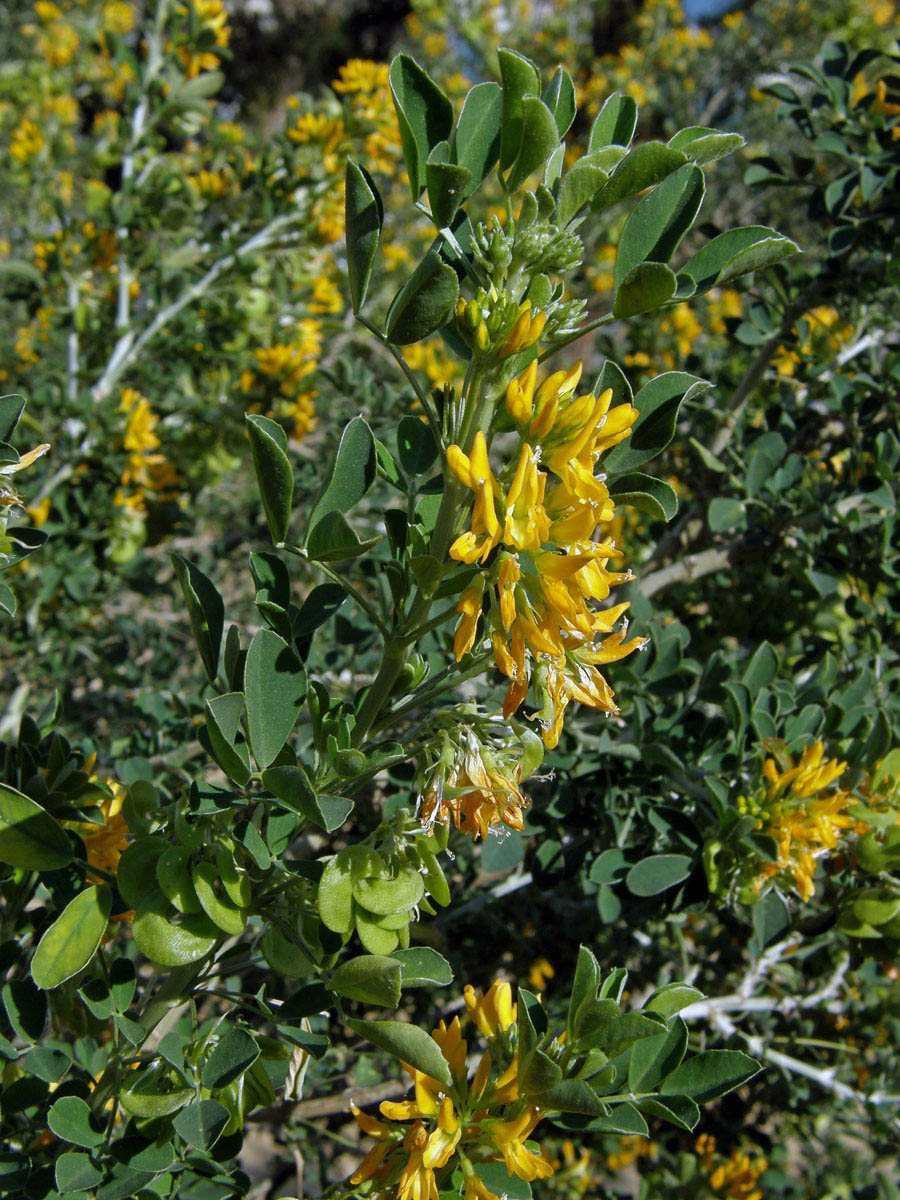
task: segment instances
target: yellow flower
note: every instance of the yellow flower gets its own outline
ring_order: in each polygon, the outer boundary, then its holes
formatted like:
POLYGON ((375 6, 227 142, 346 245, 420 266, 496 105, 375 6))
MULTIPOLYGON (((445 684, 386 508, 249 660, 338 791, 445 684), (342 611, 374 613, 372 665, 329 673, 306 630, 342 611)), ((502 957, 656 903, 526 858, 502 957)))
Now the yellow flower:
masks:
POLYGON ((312 290, 312 296, 308 306, 310 311, 317 314, 328 313, 337 313, 341 311, 344 303, 339 289, 332 279, 324 275, 320 275, 313 281, 312 290))
MULTIPOLYGON (((594 542, 596 528, 613 520, 614 508, 604 481, 594 471, 603 454, 628 436, 638 413, 629 403, 611 407, 612 393, 576 395, 582 364, 552 374, 538 385, 535 361, 506 390, 506 408, 519 433, 519 451, 506 470, 513 473, 506 488, 491 469, 485 434, 479 430, 468 453, 454 444, 447 450, 447 466, 456 479, 475 495, 469 528, 450 547, 450 556, 465 563, 486 565, 497 547, 504 547, 486 569, 486 581, 493 585, 486 626, 499 670, 510 679, 503 711, 507 718, 519 709, 534 679, 545 745, 557 745, 566 706, 572 700, 612 713, 616 711, 613 694, 597 667, 624 657, 642 644, 641 638, 624 643, 625 629, 613 631, 628 605, 596 610, 595 603, 607 600, 611 588, 631 577, 608 569, 608 561, 620 553, 611 542, 594 542)), ((457 658, 471 649, 476 639, 482 594, 474 583, 461 596, 458 609, 462 618, 455 642, 457 658)))
POLYGON ((12 133, 10 141, 9 152, 11 158, 21 165, 38 155, 45 145, 45 140, 43 134, 37 124, 29 118, 24 118, 12 133))
POLYGON ((80 827, 85 848, 88 867, 87 879, 95 884, 105 882, 102 874, 98 876, 97 871, 115 877, 120 857, 129 844, 130 832, 121 810, 127 790, 115 781, 107 781, 113 793, 98 804, 105 821, 102 826, 84 822, 80 827))
POLYGON ((123 0, 110 0, 102 6, 101 15, 101 27, 106 31, 118 34, 124 34, 130 32, 134 25, 135 16, 133 6, 123 0))
POLYGON ((332 82, 332 88, 340 94, 371 93, 388 86, 388 65, 364 59, 351 59, 340 67, 338 78, 332 82))
POLYGON ((519 1097, 517 1056, 510 1056, 508 1031, 515 1023, 515 1010, 509 985, 496 981, 486 995, 465 988, 466 1011, 506 1065, 499 1071, 495 1068, 490 1049, 485 1050, 470 1083, 467 1076, 467 1042, 462 1036, 459 1018, 440 1023, 431 1035, 446 1062, 452 1083, 449 1095, 444 1084, 405 1064, 414 1086, 414 1098, 398 1102, 384 1101, 381 1105, 381 1121, 350 1107, 362 1131, 376 1140, 348 1182, 354 1186, 374 1179, 381 1200, 437 1200, 441 1191, 437 1174, 448 1168, 442 1183, 458 1154, 468 1200, 498 1200, 477 1174, 478 1163, 503 1158, 509 1172, 525 1180, 550 1177, 554 1164, 525 1144, 543 1114, 538 1108, 519 1097))
POLYGON ((537 992, 542 992, 546 988, 548 983, 555 975, 555 971, 551 963, 546 958, 542 957, 534 962, 530 967, 528 977, 530 986, 537 992))
POLYGON ((51 448, 48 444, 42 444, 20 456, 16 462, 0 464, 0 508, 10 508, 20 503, 20 498, 12 487, 9 477, 28 467, 51 448))
POLYGON ((838 846, 846 832, 861 834, 867 829, 867 825, 845 812, 856 801, 853 793, 839 788, 829 795, 819 794, 837 783, 847 763, 825 759, 823 742, 817 741, 805 749, 797 763, 784 755, 786 765, 780 768, 774 758, 767 759, 763 767, 764 793, 761 799, 739 802, 739 809, 756 817, 756 828, 776 841, 777 861, 764 864, 756 885, 758 889, 767 880, 782 875, 790 877, 800 897, 808 901, 814 893, 813 877, 817 861, 838 846))
POLYGON ((520 790, 521 761, 484 747, 474 731, 462 727, 456 732, 460 740, 455 752, 452 765, 446 773, 438 765, 424 794, 422 813, 425 824, 446 824, 451 820, 459 831, 471 835, 474 839, 486 837, 490 828, 501 823, 517 831, 524 828, 523 811, 529 802, 520 790))
POLYGON ((512 992, 509 983, 497 979, 486 993, 477 992, 470 984, 464 987, 464 998, 467 1014, 483 1036, 490 1040, 516 1023, 517 1008, 512 999, 512 992))

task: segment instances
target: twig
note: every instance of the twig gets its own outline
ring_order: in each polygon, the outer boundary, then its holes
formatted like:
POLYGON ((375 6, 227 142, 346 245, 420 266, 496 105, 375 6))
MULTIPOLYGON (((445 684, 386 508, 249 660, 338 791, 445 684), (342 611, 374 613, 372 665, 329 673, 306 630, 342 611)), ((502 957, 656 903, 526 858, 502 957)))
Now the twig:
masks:
MULTIPOLYGON (((147 57, 139 97, 132 115, 131 132, 121 162, 121 193, 126 196, 131 189, 137 152, 144 134, 149 106, 149 89, 162 64, 163 34, 168 0, 158 0, 154 23, 148 39, 147 57)), ((130 230, 123 224, 117 228, 116 234, 118 245, 117 265, 118 269, 116 318, 115 327, 121 333, 113 349, 104 375, 116 364, 125 358, 134 339, 134 331, 129 329, 130 305, 130 273, 126 253, 130 230)), ((103 398, 108 392, 94 389, 94 400, 103 398)))
POLYGON ((643 595, 648 598, 673 585, 690 581, 721 570, 734 564, 738 551, 744 544, 743 539, 735 539, 721 547, 712 548, 687 557, 649 574, 641 579, 640 586, 643 595))
POLYGON ((101 377, 91 391, 95 400, 103 399, 108 395, 128 365, 137 358, 150 341, 176 317, 188 305, 205 294, 218 279, 247 255, 268 248, 279 241, 279 235, 303 216, 297 211, 274 219, 235 249, 216 261, 197 282, 190 286, 174 301, 161 310, 140 336, 135 338, 133 329, 119 340, 101 377))
POLYGON ((70 312, 70 326, 67 338, 67 383, 66 394, 70 405, 74 405, 77 399, 78 391, 79 361, 79 337, 76 322, 76 309, 78 302, 78 292, 76 280, 71 278, 68 282, 67 295, 67 301, 70 312))

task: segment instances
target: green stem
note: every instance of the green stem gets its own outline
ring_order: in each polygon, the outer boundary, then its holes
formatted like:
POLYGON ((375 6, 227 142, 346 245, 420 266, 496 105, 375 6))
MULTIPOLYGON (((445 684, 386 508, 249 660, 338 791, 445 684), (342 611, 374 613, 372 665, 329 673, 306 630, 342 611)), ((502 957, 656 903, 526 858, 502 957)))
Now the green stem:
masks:
POLYGON ((399 675, 406 661, 407 649, 406 644, 395 638, 386 642, 381 666, 359 710, 351 739, 352 745, 358 748, 365 740, 373 724, 388 700, 399 675))
POLYGON ((387 639, 390 635, 388 628, 381 619, 373 605, 348 581, 327 565, 319 561, 310 558, 302 548, 285 543, 281 546, 285 551, 293 554, 319 571, 335 583, 342 587, 348 595, 362 610, 369 618, 379 631, 383 638, 387 639))

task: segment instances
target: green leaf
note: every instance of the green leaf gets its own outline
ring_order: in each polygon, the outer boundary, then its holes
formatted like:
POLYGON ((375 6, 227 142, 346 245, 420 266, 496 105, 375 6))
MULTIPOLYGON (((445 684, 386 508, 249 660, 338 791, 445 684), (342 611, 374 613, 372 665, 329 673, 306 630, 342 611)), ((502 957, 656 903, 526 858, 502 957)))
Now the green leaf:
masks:
POLYGON ((526 96, 522 102, 522 140, 520 148, 506 181, 506 187, 509 192, 516 192, 534 171, 542 167, 551 153, 559 143, 559 133, 554 115, 543 101, 535 96, 526 96))
POLYGON ((640 143, 626 155, 616 167, 609 180, 594 196, 591 206, 594 211, 601 211, 626 198, 632 196, 657 183, 686 163, 687 159, 683 153, 656 141, 640 143))
POLYGON ((134 1082, 129 1082, 120 1095, 121 1105, 127 1113, 139 1118, 157 1119, 177 1111, 193 1096, 193 1089, 186 1086, 183 1078, 174 1071, 167 1061, 147 1070, 142 1071, 134 1082))
POLYGON ((353 801, 347 797, 326 795, 317 795, 303 767, 269 767, 262 775, 262 782, 280 801, 329 833, 343 825, 353 808, 353 801))
POLYGON ((626 876, 626 885, 633 894, 639 896, 651 896, 656 895, 681 882, 691 873, 693 861, 689 856, 676 854, 659 854, 644 859, 633 866, 626 876))
MULTIPOLYGON (((502 1161, 478 1163, 477 1172, 479 1178, 487 1190, 500 1197, 504 1197, 508 1200, 530 1200, 532 1193, 531 1187, 529 1182, 507 1172, 506 1167, 502 1161)), ((450 1193, 450 1200, 455 1200, 459 1196, 459 1191, 450 1193)), ((447 1193, 443 1193, 441 1200, 446 1200, 447 1193)))
POLYGON ((285 999, 278 1011, 278 1022, 299 1022, 309 1017, 328 1010, 333 1007, 334 996, 323 984, 316 982, 300 988, 285 999))
POLYGON ((500 158, 500 170, 505 170, 517 159, 523 140, 523 104, 525 97, 538 97, 540 90, 540 74, 533 62, 524 56, 506 48, 501 48, 497 51, 502 84, 502 112, 500 158))
POLYGON ((756 1060, 738 1051, 726 1050, 708 1050, 685 1061, 663 1080, 660 1090, 663 1095, 684 1095, 700 1102, 706 1102, 733 1090, 759 1073, 761 1066, 756 1060))
POLYGON ((343 855, 337 855, 326 864, 318 886, 317 903, 319 915, 326 927, 335 932, 347 934, 353 930, 353 915, 352 876, 348 859, 343 855))
POLYGON ((613 312, 616 317, 625 318, 655 309, 666 303, 674 296, 677 285, 676 276, 668 266, 653 262, 645 262, 637 265, 623 280, 616 293, 613 312))
POLYGON ((389 1021, 370 1021, 351 1019, 346 1024, 362 1037, 376 1045, 400 1061, 406 1063, 434 1079, 447 1091, 453 1085, 449 1066, 435 1041, 422 1029, 407 1022, 389 1021))
POLYGON ((73 1060, 70 1053, 50 1046, 37 1046, 24 1056, 21 1060, 21 1067, 27 1073, 48 1083, 57 1083, 66 1075, 73 1065, 73 1060))
POLYGON ((609 96, 594 120, 590 133, 588 147, 589 154, 609 145, 627 146, 633 137, 637 121, 637 104, 631 96, 617 92, 609 96))
POLYGON ((400 53, 391 63, 389 75, 390 86, 398 121, 400 136, 413 199, 418 198, 426 184, 426 163, 432 149, 440 142, 449 139, 453 124, 453 111, 451 103, 440 88, 412 58, 400 53))
POLYGON ((46 1022, 48 1008, 46 995, 38 989, 30 978, 19 980, 13 980, 5 984, 2 989, 3 1006, 15 1034, 24 1041, 33 1043, 40 1039, 46 1022))
POLYGON ((702 992, 692 986, 679 982, 674 982, 658 989, 653 993, 644 1005, 644 1011, 657 1013, 668 1019, 683 1009, 704 998, 702 992))
POLYGON ((352 307, 355 313, 360 310, 365 300, 382 229, 384 216, 383 202, 376 184, 365 168, 348 159, 346 168, 345 187, 345 221, 348 276, 352 307))
POLYGON ((540 1102, 541 1109, 580 1114, 593 1117, 601 1116, 606 1109, 586 1081, 575 1079, 564 1079, 542 1092, 540 1102))
POLYGON ((579 1014, 583 1007, 596 999, 602 976, 598 961, 588 947, 581 945, 579 949, 570 997, 567 1020, 567 1036, 570 1044, 575 1042, 579 1014))
POLYGON ((796 243, 772 229, 764 226, 748 226, 727 231, 711 239, 682 268, 680 274, 691 278, 698 294, 747 272, 765 268, 801 251, 796 243))
POLYGON ((55 1179, 57 1188, 61 1193, 86 1191, 93 1188, 103 1180, 104 1173, 92 1164, 89 1155, 76 1152, 65 1152, 58 1157, 55 1164, 55 1179))
POLYGON ((556 218, 559 225, 567 225, 591 199, 608 178, 608 172, 589 154, 578 159, 562 178, 557 201, 556 218))
POLYGON ((388 915, 408 912, 417 904, 424 894, 424 879, 415 869, 400 872, 394 877, 377 877, 355 878, 353 884, 353 893, 355 900, 367 910, 377 915, 388 915))
POLYGON ((170 919, 172 913, 171 906, 161 893, 155 892, 137 908, 132 928, 135 942, 139 950, 148 958, 164 967, 182 966, 203 958, 221 937, 221 933, 205 914, 186 916, 176 923, 170 919))
POLYGON ((260 495, 272 538, 277 545, 285 541, 289 525, 294 486, 293 470, 287 455, 287 439, 284 431, 278 423, 261 415, 247 414, 245 418, 260 495))
POLYGON ((267 964, 277 973, 293 979, 307 978, 315 972, 314 964, 306 952, 293 941, 289 940, 278 928, 271 926, 264 934, 260 943, 260 950, 267 964))
POLYGON ((59 823, 37 803, 8 785, 0 784, 0 860, 13 867, 31 870, 58 870, 68 865, 72 858, 71 844, 67 835, 59 823))
POLYGON ((206 575, 192 563, 181 555, 173 552, 170 556, 180 583, 194 636, 209 683, 215 683, 218 671, 220 647, 224 624, 224 606, 221 596, 206 575))
POLYGON ((708 511, 708 519, 711 532, 717 533, 726 531, 744 523, 746 515, 743 501, 730 497, 716 497, 711 500, 708 511))
POLYGON ((248 733, 252 752, 261 770, 274 761, 295 726, 306 691, 306 674, 293 648, 271 630, 261 628, 254 636, 248 650, 244 673, 245 696, 248 733))
POLYGON ((340 996, 363 1003, 386 1007, 396 1008, 399 1003, 401 991, 401 966, 395 959, 376 955, 364 955, 352 959, 340 965, 333 973, 329 982, 330 989, 340 996))
POLYGON ((0 397, 0 442, 9 442, 26 407, 26 400, 20 394, 10 394, 0 397))
POLYGON ((48 1113, 47 1120, 50 1130, 63 1141, 89 1149, 99 1146, 104 1140, 103 1133, 94 1126, 90 1109, 82 1098, 71 1095, 62 1097, 53 1104, 48 1113))
POLYGON ((474 85, 466 95, 456 128, 452 144, 456 162, 470 172, 470 182, 467 189, 470 194, 489 173, 497 161, 499 155, 503 106, 502 91, 498 84, 491 82, 474 85))
POLYGON ((310 513, 308 528, 313 529, 318 521, 331 512, 346 513, 366 494, 375 478, 376 468, 375 444, 371 430, 363 417, 355 417, 344 428, 335 458, 310 513))
POLYGON ((448 142, 439 142, 429 154, 426 164, 426 184, 433 222, 438 230, 449 226, 466 196, 472 181, 471 173, 464 167, 450 161, 450 150, 448 142))
POLYGON ((149 894, 158 891, 156 872, 157 863, 161 856, 170 846, 162 837, 154 836, 139 838, 126 848, 119 861, 117 872, 117 886, 125 902, 132 908, 136 908, 148 898, 149 894))
POLYGON ((229 1112, 225 1107, 213 1100, 202 1100, 183 1109, 173 1120, 173 1127, 182 1139, 197 1150, 208 1151, 220 1137, 230 1119, 229 1112))
POLYGON ((86 966, 93 957, 106 929, 112 903, 112 895, 108 887, 91 886, 74 898, 42 937, 31 964, 31 973, 37 985, 45 990, 56 987, 86 966))
POLYGON ((563 138, 573 123, 576 113, 576 100, 574 84, 570 75, 562 66, 558 66, 543 93, 541 98, 553 116, 556 124, 559 138, 563 138))
POLYGON ((236 739, 244 706, 243 693, 233 692, 205 701, 206 729, 216 761, 228 777, 241 788, 249 782, 251 774, 250 768, 236 748, 236 739))
POLYGON ((311 560, 324 562, 335 561, 342 561, 359 556, 378 543, 379 537, 361 540, 341 512, 331 512, 324 516, 309 533, 306 549, 307 555, 311 560))
POLYGON ((649 194, 639 201, 627 219, 618 244, 614 274, 615 286, 619 287, 636 266, 647 261, 667 263, 698 213, 705 191, 705 183, 702 171, 694 165, 685 165, 672 173, 649 194))
POLYGON ((540 1094, 558 1085, 562 1080, 562 1071, 559 1065, 541 1050, 537 1049, 525 1058, 524 1064, 519 1065, 518 1082, 523 1095, 533 1095, 540 1094))
POLYGON ((439 952, 429 947, 414 947, 409 949, 395 951, 391 957, 400 963, 401 973, 401 986, 406 987, 434 986, 443 987, 451 983, 454 977, 451 966, 439 952))
POLYGON ((609 487, 610 494, 619 503, 628 504, 637 509, 646 512, 654 518, 670 521, 677 512, 678 504, 677 495, 669 484, 663 481, 639 472, 633 472, 618 477, 609 487))
POLYGON ((402 469, 413 480, 426 473, 434 463, 438 454, 438 448, 429 425, 416 417, 404 416, 399 423, 397 430, 397 443, 398 455, 402 469))
POLYGON ((387 315, 386 334, 388 342, 400 346, 415 343, 440 329, 452 316, 459 293, 458 279, 454 270, 433 249, 428 251, 414 272, 394 297, 387 315))
POLYGON ((688 1036, 687 1027, 682 1019, 676 1018, 670 1028, 654 1036, 641 1039, 634 1044, 631 1051, 628 1078, 628 1090, 633 1093, 650 1092, 655 1091, 663 1078, 673 1071, 682 1062, 687 1046, 688 1036))
POLYGON ((665 1120, 679 1128, 690 1131, 695 1128, 700 1118, 700 1111, 695 1101, 685 1096, 666 1096, 665 1099, 657 1098, 652 1098, 640 1101, 640 1109, 648 1114, 665 1120))
POLYGON ((239 1026, 226 1027, 202 1066, 201 1083, 203 1087, 212 1089, 224 1087, 242 1075, 259 1058, 260 1050, 258 1044, 248 1032, 239 1026))
POLYGON ((633 470, 662 451, 673 439, 679 408, 685 400, 694 398, 710 386, 706 381, 685 372, 665 372, 650 380, 636 395, 633 402, 640 414, 629 438, 612 449, 604 460, 605 469, 612 475, 633 470))
POLYGON ((247 916, 246 910, 235 904, 227 894, 217 894, 216 883, 221 881, 216 865, 210 862, 204 861, 195 866, 192 873, 192 881, 201 907, 211 922, 225 933, 234 936, 240 935, 245 928, 247 916))
POLYGON ((0 607, 5 613, 11 617, 15 615, 17 608, 17 602, 15 594, 5 583, 0 582, 0 607))
POLYGON ((698 126, 685 128, 677 132, 667 143, 672 148, 683 152, 693 162, 699 165, 707 164, 734 152, 745 144, 745 139, 739 133, 725 133, 711 128, 698 126))
POLYGON ((644 1137, 648 1134, 648 1127, 646 1122, 638 1109, 632 1103, 616 1104, 611 1113, 592 1123, 591 1128, 602 1132, 644 1137))

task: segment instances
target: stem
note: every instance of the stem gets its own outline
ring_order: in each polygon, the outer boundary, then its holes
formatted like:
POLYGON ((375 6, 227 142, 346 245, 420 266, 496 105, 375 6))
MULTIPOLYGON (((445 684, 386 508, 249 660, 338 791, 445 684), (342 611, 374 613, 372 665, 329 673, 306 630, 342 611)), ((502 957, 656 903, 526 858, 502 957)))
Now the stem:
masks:
POLYGON ((377 628, 382 636, 386 641, 390 636, 390 632, 371 603, 353 585, 324 563, 309 558, 305 552, 299 547, 295 547, 285 543, 282 549, 300 558, 309 565, 323 573, 326 577, 343 588, 348 595, 363 611, 377 628))
POLYGON ((807 305, 799 298, 785 310, 780 326, 762 345, 747 369, 737 388, 730 398, 727 405, 728 413, 722 426, 714 438, 710 448, 714 455, 719 456, 727 447, 739 419, 777 350, 807 305))
POLYGON ((388 341, 386 335, 364 316, 357 314, 357 319, 389 352, 401 369, 409 382, 422 406, 438 445, 443 446, 443 438, 439 420, 436 412, 433 408, 430 397, 421 385, 400 351, 388 341))
POLYGON ((108 395, 125 370, 140 354, 151 340, 191 303, 205 294, 218 279, 247 255, 270 247, 279 241, 281 233, 299 220, 302 215, 292 211, 274 219, 236 248, 215 262, 197 282, 185 289, 178 298, 161 310, 136 339, 133 330, 129 330, 117 343, 102 375, 91 391, 95 400, 102 400, 108 395))
POLYGON ((613 313, 608 313, 585 324, 561 341, 557 342, 537 358, 540 364, 557 352, 591 332, 604 325, 609 324, 617 319, 613 313))
POLYGON ((407 645, 396 638, 386 642, 381 666, 359 710, 351 739, 352 745, 358 748, 364 741, 376 719, 389 698, 398 677, 406 661, 407 645))

